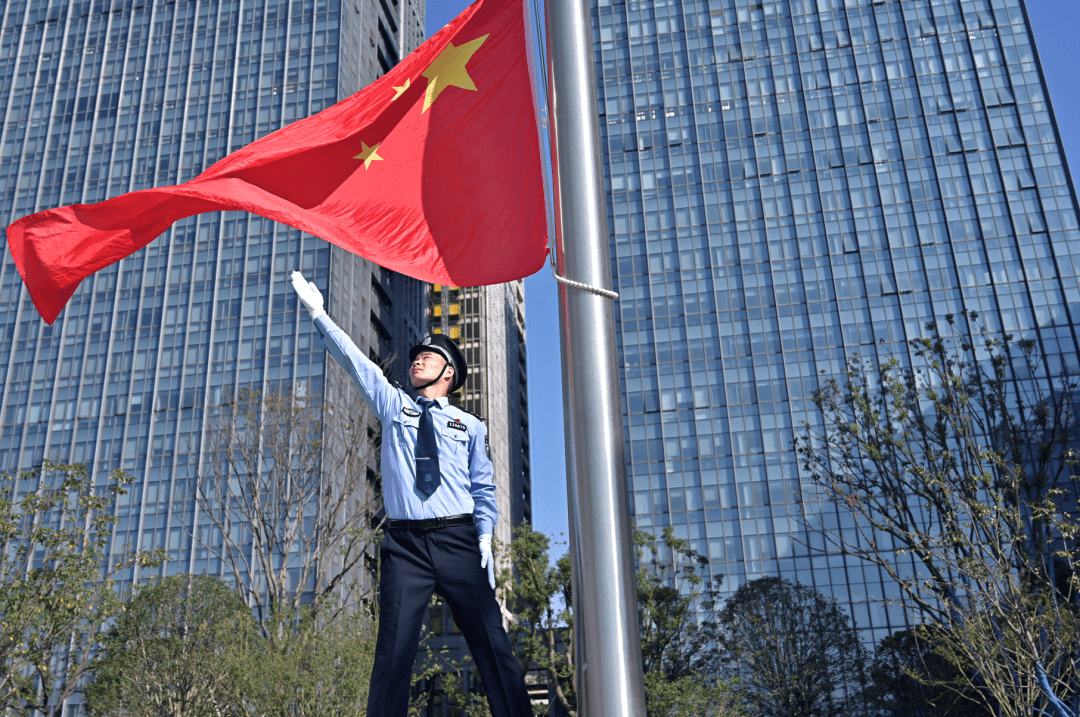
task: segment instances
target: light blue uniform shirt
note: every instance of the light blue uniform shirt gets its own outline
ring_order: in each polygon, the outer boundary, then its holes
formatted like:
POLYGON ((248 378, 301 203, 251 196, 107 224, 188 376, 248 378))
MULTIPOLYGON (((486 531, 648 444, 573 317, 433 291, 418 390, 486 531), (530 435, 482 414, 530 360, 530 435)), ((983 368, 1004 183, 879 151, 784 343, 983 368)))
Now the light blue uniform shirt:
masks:
POLYGON ((498 516, 492 465, 486 451, 486 428, 477 417, 450 404, 446 397, 438 399, 437 406, 431 408, 436 429, 441 479, 440 487, 428 498, 415 489, 415 447, 421 409, 406 392, 387 381, 380 368, 366 357, 345 333, 325 314, 314 321, 327 350, 349 374, 383 425, 381 460, 385 509, 389 518, 415 520, 473 513, 479 535, 492 534, 498 516))

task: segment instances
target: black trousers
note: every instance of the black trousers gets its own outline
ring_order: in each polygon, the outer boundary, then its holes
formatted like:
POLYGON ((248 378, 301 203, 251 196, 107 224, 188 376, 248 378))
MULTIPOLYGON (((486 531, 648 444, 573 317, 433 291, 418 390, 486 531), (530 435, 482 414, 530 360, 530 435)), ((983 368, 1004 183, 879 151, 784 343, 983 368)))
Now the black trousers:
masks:
POLYGON ((465 638, 486 690, 493 717, 532 717, 531 705, 520 669, 501 621, 501 612, 481 563, 477 531, 475 525, 462 525, 427 531, 388 530, 381 545, 380 622, 368 700, 367 717, 407 717, 410 679, 426 608, 433 591, 444 598, 465 638))

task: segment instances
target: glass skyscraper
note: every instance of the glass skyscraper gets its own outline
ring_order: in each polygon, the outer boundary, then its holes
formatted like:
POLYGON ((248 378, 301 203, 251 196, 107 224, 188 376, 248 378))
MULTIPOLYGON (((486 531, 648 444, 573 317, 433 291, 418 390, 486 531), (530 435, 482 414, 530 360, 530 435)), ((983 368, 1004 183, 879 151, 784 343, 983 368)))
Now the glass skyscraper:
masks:
MULTIPOLYGON (((270 392, 304 387, 308 395, 355 390, 323 348, 311 321, 298 306, 287 277, 299 268, 325 292, 331 316, 376 360, 397 360, 399 376, 410 345, 419 341, 425 318, 422 282, 394 274, 311 236, 253 215, 233 211, 184 219, 143 250, 85 280, 55 324, 46 327, 34 309, 5 245, 0 273, 0 473, 39 467, 43 458, 87 464, 101 482, 117 467, 135 476, 135 487, 119 506, 113 547, 166 548, 170 559, 162 572, 219 573, 220 561, 191 538, 197 521, 191 482, 206 444, 205 410, 249 388, 270 392)), ((10 0, 2 5, 0 58, 0 224, 60 204, 94 202, 129 191, 186 181, 226 154, 293 121, 314 114, 373 81, 423 41, 424 3, 416 0, 10 0)))
POLYGON ((813 420, 809 398, 821 373, 837 375, 850 355, 871 359, 906 355, 906 340, 922 335, 924 323, 967 309, 979 312, 986 327, 1037 339, 1052 371, 1078 374, 1076 327, 1080 288, 1073 250, 1080 254, 1076 193, 1069 174, 1022 0, 594 0, 593 17, 605 167, 608 180, 610 249, 616 281, 630 491, 637 526, 658 534, 667 524, 709 559, 714 574, 724 574, 726 591, 764 574, 794 578, 848 604, 859 628, 875 641, 906 622, 901 610, 864 598, 898 597, 873 568, 807 548, 818 536, 799 533, 797 515, 842 531, 848 518, 829 505, 803 501, 792 439, 804 419, 813 420))

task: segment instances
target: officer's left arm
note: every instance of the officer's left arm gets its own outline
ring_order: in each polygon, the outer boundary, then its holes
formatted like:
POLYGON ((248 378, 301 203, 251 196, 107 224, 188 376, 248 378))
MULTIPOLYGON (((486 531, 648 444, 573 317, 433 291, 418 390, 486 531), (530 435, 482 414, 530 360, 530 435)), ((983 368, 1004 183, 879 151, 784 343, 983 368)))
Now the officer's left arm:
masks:
POLYGON ((470 492, 474 501, 473 514, 479 535, 491 535, 498 518, 496 503, 496 490, 493 478, 493 467, 486 449, 486 429, 480 421, 475 421, 475 430, 470 430, 470 492))

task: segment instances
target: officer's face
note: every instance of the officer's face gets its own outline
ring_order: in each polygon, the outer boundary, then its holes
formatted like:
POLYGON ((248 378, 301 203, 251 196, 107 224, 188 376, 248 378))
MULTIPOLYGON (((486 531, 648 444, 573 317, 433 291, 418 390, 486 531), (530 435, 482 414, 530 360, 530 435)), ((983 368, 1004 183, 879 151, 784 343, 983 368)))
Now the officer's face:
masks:
MULTIPOLYGON (((430 351, 423 351, 416 356, 410 367, 410 379, 413 386, 419 386, 436 379, 448 363, 441 354, 430 351)), ((453 374, 453 369, 447 365, 443 380, 452 380, 453 374)))

